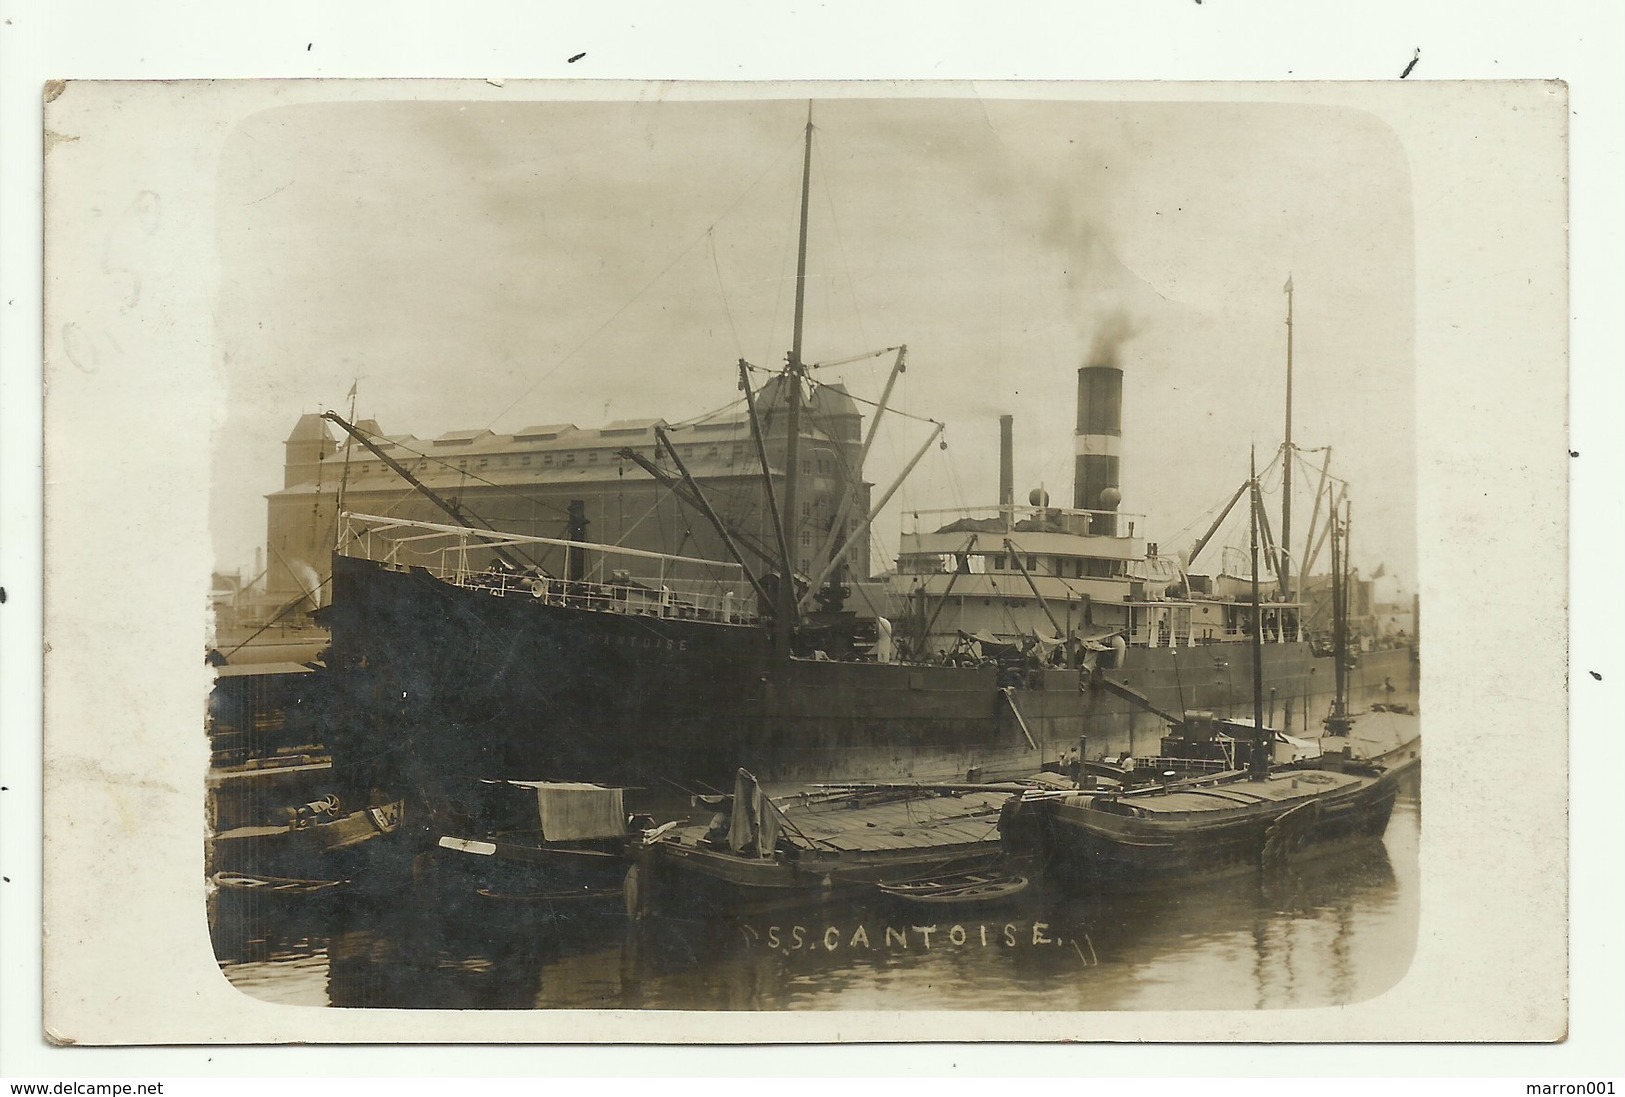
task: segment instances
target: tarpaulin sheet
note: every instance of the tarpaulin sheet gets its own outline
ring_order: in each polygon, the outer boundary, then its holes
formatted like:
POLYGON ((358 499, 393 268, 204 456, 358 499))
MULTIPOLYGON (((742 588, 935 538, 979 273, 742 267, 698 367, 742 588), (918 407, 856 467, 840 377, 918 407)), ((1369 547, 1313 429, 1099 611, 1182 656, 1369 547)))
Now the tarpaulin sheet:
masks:
POLYGON ((627 831, 623 803, 623 790, 585 783, 558 783, 513 781, 506 783, 536 791, 543 838, 547 841, 564 841, 622 836, 627 831))

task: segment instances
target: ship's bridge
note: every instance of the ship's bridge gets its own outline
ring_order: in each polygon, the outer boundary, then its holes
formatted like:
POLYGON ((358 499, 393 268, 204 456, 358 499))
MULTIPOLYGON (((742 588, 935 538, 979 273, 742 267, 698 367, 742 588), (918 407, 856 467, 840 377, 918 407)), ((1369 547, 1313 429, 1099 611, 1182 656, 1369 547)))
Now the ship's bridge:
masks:
POLYGON ((1144 517, 1120 512, 1005 506, 984 508, 909 512, 912 528, 902 533, 898 563, 899 574, 990 574, 1004 572, 1068 579, 1145 579, 1132 565, 1146 559, 1146 543, 1134 534, 1144 517))
POLYGON ((958 632, 1021 635, 1072 635, 1076 630, 1130 632, 1136 625, 1127 608, 1133 603, 1160 602, 1184 581, 1178 559, 1160 555, 1135 532, 1143 526, 1143 516, 1120 512, 1006 506, 971 510, 923 511, 908 514, 913 529, 903 533, 893 586, 923 623, 928 651, 946 645, 958 632))

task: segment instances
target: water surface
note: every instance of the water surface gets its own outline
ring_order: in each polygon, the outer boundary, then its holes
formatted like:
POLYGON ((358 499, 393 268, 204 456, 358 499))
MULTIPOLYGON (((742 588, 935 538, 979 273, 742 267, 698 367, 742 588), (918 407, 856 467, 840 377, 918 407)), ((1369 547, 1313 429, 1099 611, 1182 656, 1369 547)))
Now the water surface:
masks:
POLYGON ((214 947, 226 977, 243 992, 273 1003, 378 1008, 817 1010, 1057 1010, 1283 1009, 1351 1003, 1375 996, 1402 979, 1415 947, 1419 913, 1417 781, 1406 780, 1383 841, 1296 865, 1268 881, 1249 876, 1154 894, 1081 897, 1061 895, 1039 883, 998 910, 936 914, 875 901, 705 923, 657 919, 635 925, 619 913, 558 913, 471 896, 451 903, 405 891, 385 902, 315 902, 221 893, 214 908, 214 947))

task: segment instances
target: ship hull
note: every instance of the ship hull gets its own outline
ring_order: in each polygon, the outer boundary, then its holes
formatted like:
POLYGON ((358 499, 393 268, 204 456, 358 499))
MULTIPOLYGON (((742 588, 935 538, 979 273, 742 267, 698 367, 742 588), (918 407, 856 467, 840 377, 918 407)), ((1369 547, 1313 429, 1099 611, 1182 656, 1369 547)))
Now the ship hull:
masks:
MULTIPOLYGON (((1166 710, 1251 711, 1252 653, 1246 644, 1128 650, 1121 666, 1103 670, 935 666, 779 659, 768 629, 753 625, 602 612, 455 586, 426 573, 342 556, 334 561, 330 660, 346 714, 332 742, 335 771, 352 784, 384 787, 458 777, 592 781, 639 786, 726 787, 740 765, 772 785, 848 780, 946 780, 1030 773, 1084 743, 1087 756, 1153 753, 1166 724, 1146 707, 1102 686, 1102 675, 1166 710)), ((1332 662, 1299 643, 1265 645, 1263 657, 1268 706, 1289 730, 1323 716, 1332 692, 1332 662)), ((1353 701, 1415 694, 1414 663, 1408 649, 1366 653, 1354 673, 1353 701)))
MULTIPOLYGON (((1297 859, 1331 853, 1380 838, 1387 827, 1398 790, 1397 774, 1355 776, 1306 771, 1273 776, 1270 781, 1290 785, 1289 790, 1245 807, 1219 807, 1181 802, 1177 809, 1160 811, 1157 797, 1105 802, 1120 813, 1106 811, 1089 797, 1008 804, 1000 829, 1012 851, 1040 858, 1045 873, 1073 888, 1140 890, 1184 885, 1196 879, 1229 877, 1266 870, 1297 859)), ((1257 788, 1244 782, 1230 786, 1242 798, 1257 788)))

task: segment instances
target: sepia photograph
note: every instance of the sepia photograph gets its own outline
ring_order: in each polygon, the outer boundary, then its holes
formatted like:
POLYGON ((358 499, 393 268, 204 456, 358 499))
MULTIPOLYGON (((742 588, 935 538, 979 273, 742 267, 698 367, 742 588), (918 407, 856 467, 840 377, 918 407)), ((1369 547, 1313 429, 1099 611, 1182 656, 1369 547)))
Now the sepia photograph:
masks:
POLYGON ((243 120, 221 153, 221 336, 231 398, 213 492, 239 567, 218 573, 210 730, 215 948, 233 985, 281 1001, 325 963, 324 1005, 577 1008, 1108 1008, 1341 1004, 1388 989, 1415 946, 1415 770, 1420 752, 1415 551, 1409 187, 1393 133, 1367 116, 1290 106, 996 102, 929 98, 824 102, 364 103, 276 108, 243 120))
MULTIPOLYGON (((195 601, 163 607, 186 639, 130 722, 164 706, 163 748, 143 732, 97 753, 109 698, 47 682, 47 750, 65 761, 52 800, 104 772, 165 761, 109 818, 164 818, 162 870, 140 875, 171 920, 184 962, 207 992, 166 1026, 82 1010, 47 960, 47 991, 78 1040, 142 1043, 161 1030, 238 1041, 305 1039, 763 1040, 973 1038, 1237 1039, 1236 1011, 1268 1020, 1252 1040, 1562 1037, 1564 861, 1565 757, 1515 746, 1545 892, 1507 928, 1557 927, 1507 964, 1531 975, 1518 1008, 1408 1021, 1450 981, 1437 930, 1464 905, 1460 859, 1500 856, 1475 824, 1497 792, 1473 783, 1470 753, 1513 721, 1472 692, 1460 607, 1511 578, 1464 574, 1472 542, 1562 536, 1564 89, 1553 84, 1452 85, 1424 105, 1499 119, 1528 165, 1491 209, 1518 208, 1542 291, 1501 303, 1524 339, 1468 376, 1439 354, 1436 291, 1474 263, 1472 242, 1449 241, 1441 280, 1436 185, 1413 101, 1354 85, 679 85, 367 81, 65 82, 46 90, 46 440, 47 496, 76 527, 104 488, 81 474, 151 444, 153 487, 195 508, 167 565, 195 601), (1439 496, 1490 474, 1451 448, 1458 435, 1521 461, 1533 513, 1479 528, 1439 496), (154 326, 173 357, 124 374, 124 359, 154 326), (484 1011, 558 1016, 556 1029, 481 1028, 484 1011), (402 1029, 399 1011, 458 1011, 456 1024, 402 1029), (1468 424, 1489 393, 1502 403, 1493 437, 1468 424), (848 1034, 878 1012, 897 1023, 848 1034)), ((69 910, 97 832, 46 811, 46 890, 69 910)), ((47 541, 60 621, 80 619, 95 555, 56 526, 47 541)), ((1562 632, 1561 571, 1505 597, 1556 596, 1529 627, 1562 632)), ((151 654, 132 644, 104 664, 113 675, 151 654)))

